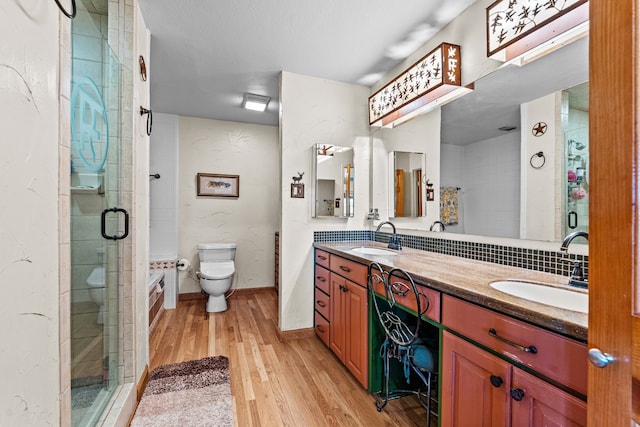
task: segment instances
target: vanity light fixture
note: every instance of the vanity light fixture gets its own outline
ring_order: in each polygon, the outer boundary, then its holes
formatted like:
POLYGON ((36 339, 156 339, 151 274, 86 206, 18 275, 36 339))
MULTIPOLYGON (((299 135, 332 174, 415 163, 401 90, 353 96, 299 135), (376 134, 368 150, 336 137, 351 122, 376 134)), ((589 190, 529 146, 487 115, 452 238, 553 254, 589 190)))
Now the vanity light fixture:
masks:
POLYGON ((245 93, 243 98, 242 107, 249 110, 261 112, 265 111, 270 101, 270 97, 248 93, 245 93))
POLYGON ((487 49, 487 56, 507 63, 521 66, 556 50, 587 35, 589 31, 589 0, 566 0, 562 1, 534 0, 498 0, 486 9, 487 49))
POLYGON ((447 43, 442 43, 374 94, 369 99, 369 117, 371 126, 393 127, 441 106, 470 91, 472 87, 461 87, 460 58, 460 46, 447 43))

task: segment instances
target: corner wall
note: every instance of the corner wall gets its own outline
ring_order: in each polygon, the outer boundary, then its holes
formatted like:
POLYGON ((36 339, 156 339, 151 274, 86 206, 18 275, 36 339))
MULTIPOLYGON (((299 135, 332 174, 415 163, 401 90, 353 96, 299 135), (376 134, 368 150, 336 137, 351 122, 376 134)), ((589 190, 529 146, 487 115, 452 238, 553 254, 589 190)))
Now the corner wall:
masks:
POLYGON ((0 390, 0 412, 3 425, 19 426, 58 425, 62 417, 60 399, 69 399, 70 369, 60 371, 61 363, 70 366, 69 324, 68 317, 60 317, 70 302, 70 277, 69 184, 69 169, 61 170, 61 166, 70 163, 68 123, 60 123, 60 109, 69 109, 69 87, 58 75, 70 76, 70 26, 54 2, 13 2, 3 2, 0 17, 0 109, 0 126, 3 142, 3 154, 0 160, 0 189, 7 203, 0 213, 0 270, 2 274, 3 296, 0 302, 0 343, 0 351, 2 386, 0 390))
POLYGON ((369 205, 369 132, 367 103, 370 89, 366 87, 286 72, 281 73, 281 106, 280 126, 281 162, 279 195, 281 204, 280 249, 279 326, 282 331, 313 327, 313 232, 325 230, 361 230, 371 225, 365 220, 369 205), (349 219, 311 218, 313 200, 310 196, 312 161, 312 148, 316 143, 354 147, 355 189, 354 217, 349 219), (290 198, 290 184, 298 172, 306 172, 301 182, 305 185, 305 198, 290 198))
POLYGON ((253 288, 274 286, 274 234, 278 226, 278 182, 279 160, 277 127, 186 117, 179 117, 179 164, 178 168, 179 208, 179 257, 188 259, 192 265, 189 271, 179 273, 180 293, 201 292, 195 273, 199 270, 197 247, 200 242, 237 242, 235 263, 236 275, 232 288, 253 288), (239 175, 239 198, 197 196, 196 173, 239 175))

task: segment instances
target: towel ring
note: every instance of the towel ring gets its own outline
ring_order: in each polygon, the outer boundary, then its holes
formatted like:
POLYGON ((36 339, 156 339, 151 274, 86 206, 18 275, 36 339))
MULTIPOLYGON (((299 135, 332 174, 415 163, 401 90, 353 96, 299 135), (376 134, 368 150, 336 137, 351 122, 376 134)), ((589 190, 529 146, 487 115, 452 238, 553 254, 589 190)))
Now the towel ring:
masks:
POLYGON ((531 156, 530 160, 530 164, 532 168, 536 169, 540 169, 545 165, 546 159, 543 152, 539 151, 531 156), (542 158, 542 160, 541 164, 537 165, 534 164, 534 160, 537 156, 537 158, 542 158))

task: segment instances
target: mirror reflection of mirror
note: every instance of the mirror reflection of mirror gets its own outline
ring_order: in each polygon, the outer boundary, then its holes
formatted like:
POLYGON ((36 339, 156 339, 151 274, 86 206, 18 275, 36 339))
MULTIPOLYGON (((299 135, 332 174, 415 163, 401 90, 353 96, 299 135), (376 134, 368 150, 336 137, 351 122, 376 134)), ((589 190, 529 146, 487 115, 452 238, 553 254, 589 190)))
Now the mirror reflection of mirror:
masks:
POLYGON ((569 232, 588 228, 588 82, 588 39, 584 38, 521 67, 507 65, 477 80, 474 92, 441 107, 441 138, 440 189, 458 188, 457 222, 446 225, 446 232, 536 240, 559 241, 569 232), (530 158, 540 152, 544 153, 545 165, 536 169, 530 165, 530 158), (544 134, 533 131, 540 122, 546 126, 544 134))
POLYGON ((354 217, 354 157, 352 147, 346 147, 329 144, 316 144, 313 148, 313 156, 315 176, 313 180, 315 201, 314 206, 313 217, 354 217))
POLYGON ((389 154, 389 163, 390 167, 389 176, 393 179, 389 186, 390 191, 389 198, 389 205, 390 216, 394 218, 407 217, 420 217, 425 215, 424 203, 425 198, 424 185, 424 153, 406 152, 395 151, 389 154))

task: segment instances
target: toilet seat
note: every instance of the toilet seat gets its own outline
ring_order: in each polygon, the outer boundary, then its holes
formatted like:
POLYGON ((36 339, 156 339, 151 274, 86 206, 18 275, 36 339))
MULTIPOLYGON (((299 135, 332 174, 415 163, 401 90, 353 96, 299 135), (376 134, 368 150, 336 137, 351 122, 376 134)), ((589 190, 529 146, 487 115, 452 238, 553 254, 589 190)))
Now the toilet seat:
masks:
POLYGON ((95 268, 94 269, 86 280, 87 285, 90 287, 105 287, 105 280, 104 267, 100 266, 95 268))
POLYGON ((200 273, 202 278, 210 280, 218 280, 225 279, 233 275, 235 270, 234 265, 234 261, 220 261, 218 262, 209 262, 201 263, 200 268, 200 273))

